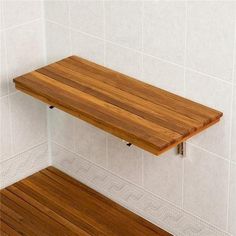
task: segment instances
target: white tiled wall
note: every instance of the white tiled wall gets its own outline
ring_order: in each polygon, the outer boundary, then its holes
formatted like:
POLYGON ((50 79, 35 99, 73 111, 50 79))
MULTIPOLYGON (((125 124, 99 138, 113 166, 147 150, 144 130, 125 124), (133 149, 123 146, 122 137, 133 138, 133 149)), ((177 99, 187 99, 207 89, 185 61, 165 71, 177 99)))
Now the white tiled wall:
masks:
MULTIPOLYGON (((135 186, 139 186, 148 194, 153 194, 171 203, 187 214, 196 216, 219 229, 218 233, 227 232, 236 236, 235 166, 236 162, 236 99, 236 78, 235 66, 236 48, 235 32, 236 24, 236 1, 213 0, 205 1, 184 1, 178 0, 166 1, 162 0, 148 1, 135 0, 83 1, 46 1, 46 19, 48 54, 49 61, 56 60, 70 54, 76 54, 163 88, 220 110, 224 112, 224 117, 220 123, 190 140, 187 145, 188 154, 186 159, 182 159, 175 154, 175 149, 158 158, 135 147, 128 147, 120 140, 104 133, 83 122, 55 110, 51 113, 51 123, 55 123, 55 127, 62 126, 56 133, 52 127, 52 141, 56 143, 75 154, 72 158, 81 158, 88 161, 94 168, 98 165, 106 171, 122 178, 135 186)), ((81 168, 69 162, 61 162, 54 153, 52 161, 64 170, 73 165, 73 171, 78 174, 87 171, 91 173, 89 167, 81 168)), ((183 235, 217 235, 194 231, 183 235)), ((53 144, 53 150, 62 150, 53 144)), ((178 222, 178 215, 173 215, 178 222)), ((182 225, 186 222, 181 218, 182 225)))
POLYGON ((27 176, 42 168, 46 167, 49 163, 47 151, 47 139, 46 106, 28 96, 16 91, 13 84, 12 79, 17 76, 23 74, 45 64, 44 36, 43 29, 44 27, 42 1, 0 1, 0 37, 1 41, 0 54, 0 101, 1 105, 0 116, 1 120, 0 133, 1 138, 0 145, 0 188, 6 186, 27 176))

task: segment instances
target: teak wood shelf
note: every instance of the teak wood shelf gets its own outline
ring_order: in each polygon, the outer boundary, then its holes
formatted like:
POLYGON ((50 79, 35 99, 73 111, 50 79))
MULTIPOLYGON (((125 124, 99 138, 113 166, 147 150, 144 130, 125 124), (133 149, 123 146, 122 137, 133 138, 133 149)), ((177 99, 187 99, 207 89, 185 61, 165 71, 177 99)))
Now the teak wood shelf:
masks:
POLYGON ((71 56, 55 63, 49 65, 37 70, 14 79, 16 88, 40 100, 58 108, 131 143, 152 153, 158 155, 174 147, 219 121, 222 113, 213 109, 158 88, 89 61, 75 56, 71 56))

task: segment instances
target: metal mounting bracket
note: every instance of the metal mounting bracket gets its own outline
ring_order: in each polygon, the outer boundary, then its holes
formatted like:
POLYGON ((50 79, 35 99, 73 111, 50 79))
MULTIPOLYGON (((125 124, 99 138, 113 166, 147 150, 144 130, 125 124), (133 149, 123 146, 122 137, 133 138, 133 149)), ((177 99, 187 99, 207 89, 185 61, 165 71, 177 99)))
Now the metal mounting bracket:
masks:
POLYGON ((177 154, 183 156, 181 157, 186 157, 186 142, 183 142, 177 145, 177 154))
POLYGON ((124 142, 125 142, 128 147, 132 146, 132 143, 128 142, 124 140, 121 141, 124 142))

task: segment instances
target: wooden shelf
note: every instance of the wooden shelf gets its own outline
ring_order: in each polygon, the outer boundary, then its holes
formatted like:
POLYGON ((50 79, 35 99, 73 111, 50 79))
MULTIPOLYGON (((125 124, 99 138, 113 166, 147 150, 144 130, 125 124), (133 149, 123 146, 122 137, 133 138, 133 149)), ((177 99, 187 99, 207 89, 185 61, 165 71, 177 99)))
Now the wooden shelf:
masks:
POLYGON ((72 56, 37 70, 14 79, 16 88, 38 99, 58 108, 110 133, 144 149, 154 154, 158 155, 174 147, 219 121, 222 113, 213 109, 140 81, 104 67, 83 59, 76 56, 72 56))

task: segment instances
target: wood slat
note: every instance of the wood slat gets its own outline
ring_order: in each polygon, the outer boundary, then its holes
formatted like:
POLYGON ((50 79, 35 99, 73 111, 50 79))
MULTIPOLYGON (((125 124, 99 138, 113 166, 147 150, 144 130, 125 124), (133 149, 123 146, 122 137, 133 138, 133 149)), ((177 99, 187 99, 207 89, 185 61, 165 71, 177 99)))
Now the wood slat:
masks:
POLYGON ((83 59, 76 56, 72 56, 44 67, 15 79, 16 88, 42 101, 54 106, 114 135, 134 144, 154 154, 158 155, 177 145, 219 121, 222 113, 213 109, 168 92, 117 72, 83 59))
POLYGON ((1 232, 7 235, 37 235, 53 236, 57 235, 70 236, 76 235, 85 236, 93 235, 106 236, 121 236, 125 235, 134 236, 168 236, 170 234, 138 216, 72 178, 53 167, 49 167, 19 182, 0 191, 1 197, 1 206, 0 210, 1 214, 1 232))
POLYGON ((2 220, 1 222, 0 220, 0 232, 3 234, 0 234, 0 235, 5 236, 3 235, 14 236, 18 236, 22 235, 22 234, 18 232, 14 229, 10 227, 7 223, 2 220))

